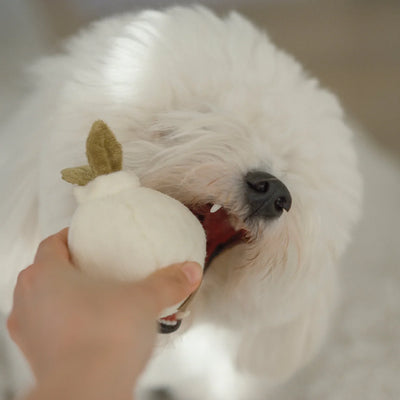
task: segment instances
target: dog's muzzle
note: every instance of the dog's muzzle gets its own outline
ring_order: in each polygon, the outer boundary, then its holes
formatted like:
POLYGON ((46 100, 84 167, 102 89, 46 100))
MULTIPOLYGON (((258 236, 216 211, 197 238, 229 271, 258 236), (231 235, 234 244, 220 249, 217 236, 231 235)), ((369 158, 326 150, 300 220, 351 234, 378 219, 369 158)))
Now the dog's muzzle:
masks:
MULTIPOLYGON (((246 228, 245 224, 241 227, 234 227, 231 223, 231 214, 223 205, 207 203, 202 205, 197 204, 189 208, 202 224, 207 236, 207 252, 204 271, 206 272, 214 259, 221 253, 240 243, 245 243, 251 240, 251 233, 246 228)), ((289 211, 292 201, 290 193, 286 186, 274 176, 268 173, 261 171, 251 171, 244 176, 244 186, 245 200, 249 209, 248 218, 276 219, 283 213, 283 210, 289 211)), ((165 334, 172 333, 179 329, 181 322, 180 312, 160 319, 159 321, 159 332, 165 334)))
POLYGON ((289 211, 292 203, 290 192, 284 184, 274 176, 268 173, 261 171, 251 171, 245 175, 245 198, 250 210, 248 218, 257 217, 268 219, 273 219, 281 216, 283 211, 289 211))

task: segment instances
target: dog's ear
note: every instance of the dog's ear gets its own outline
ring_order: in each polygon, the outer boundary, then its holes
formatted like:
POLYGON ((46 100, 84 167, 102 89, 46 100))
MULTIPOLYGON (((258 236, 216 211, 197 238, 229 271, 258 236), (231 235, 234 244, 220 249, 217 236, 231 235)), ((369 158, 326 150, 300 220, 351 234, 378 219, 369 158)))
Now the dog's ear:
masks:
POLYGON ((121 145, 107 125, 103 121, 99 120, 94 122, 86 142, 86 154, 88 159, 89 165, 96 177, 97 176, 119 171, 122 169, 122 149, 121 145))

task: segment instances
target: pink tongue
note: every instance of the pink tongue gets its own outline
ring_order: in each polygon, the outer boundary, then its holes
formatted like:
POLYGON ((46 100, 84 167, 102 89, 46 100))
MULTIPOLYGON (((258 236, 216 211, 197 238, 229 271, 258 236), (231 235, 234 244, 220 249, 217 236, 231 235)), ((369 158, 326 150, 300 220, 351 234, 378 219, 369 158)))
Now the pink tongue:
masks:
POLYGON ((224 209, 221 209, 215 213, 209 213, 209 212, 204 215, 203 226, 206 232, 207 238, 207 255, 206 262, 208 262, 211 256, 219 245, 227 242, 237 233, 230 224, 229 220, 228 215, 224 209))
POLYGON ((176 315, 176 313, 173 314, 162 318, 160 319, 170 321, 175 321, 177 320, 176 315))

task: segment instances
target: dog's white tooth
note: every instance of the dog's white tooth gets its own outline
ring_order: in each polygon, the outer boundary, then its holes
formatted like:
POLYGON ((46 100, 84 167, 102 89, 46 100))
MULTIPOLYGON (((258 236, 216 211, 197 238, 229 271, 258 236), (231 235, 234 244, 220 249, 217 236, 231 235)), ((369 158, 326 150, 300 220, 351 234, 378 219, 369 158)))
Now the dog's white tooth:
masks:
POLYGON ((218 211, 218 210, 222 208, 222 205, 216 204, 215 204, 211 207, 210 212, 210 213, 214 213, 218 211))
POLYGON ((165 325, 171 326, 175 326, 176 325, 178 321, 173 321, 160 319, 162 320, 159 321, 165 325))

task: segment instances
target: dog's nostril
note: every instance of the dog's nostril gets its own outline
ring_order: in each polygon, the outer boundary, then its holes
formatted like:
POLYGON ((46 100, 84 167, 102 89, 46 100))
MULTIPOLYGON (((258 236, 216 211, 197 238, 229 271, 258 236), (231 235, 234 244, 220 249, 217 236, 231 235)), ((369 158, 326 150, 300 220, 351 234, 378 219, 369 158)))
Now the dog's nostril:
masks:
POLYGON ((247 181, 247 183, 249 187, 257 192, 261 193, 265 193, 268 191, 269 187, 269 183, 267 181, 263 181, 252 183, 254 182, 247 181))
POLYGON ((249 217, 254 217, 256 216, 270 219, 278 217, 282 214, 283 210, 289 211, 291 204, 291 196, 289 191, 285 185, 278 179, 272 175, 262 171, 251 171, 245 176, 246 186, 245 192, 246 200, 250 210, 249 217))
POLYGON ((275 206, 278 210, 282 211, 282 210, 287 208, 288 206, 288 199, 287 201, 286 197, 279 197, 275 202, 275 206))

